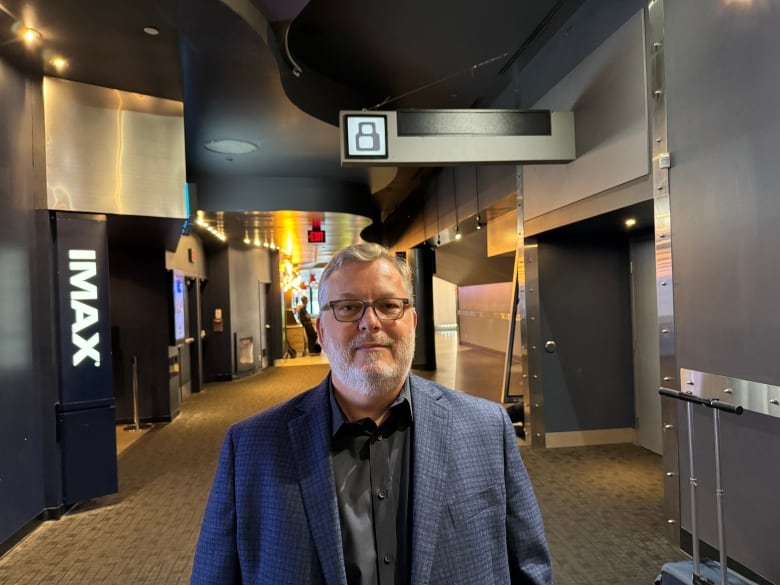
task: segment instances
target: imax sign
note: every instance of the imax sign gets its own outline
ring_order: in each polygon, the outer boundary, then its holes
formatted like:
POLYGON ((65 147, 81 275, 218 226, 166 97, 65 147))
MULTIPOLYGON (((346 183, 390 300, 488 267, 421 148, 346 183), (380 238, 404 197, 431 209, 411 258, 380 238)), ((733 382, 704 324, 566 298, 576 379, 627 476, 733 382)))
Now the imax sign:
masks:
POLYGON ((68 251, 69 281, 70 287, 69 291, 70 307, 73 312, 73 319, 71 325, 71 339, 73 344, 72 363, 74 367, 79 365, 86 359, 91 360, 97 368, 101 365, 101 357, 98 347, 100 336, 97 327, 100 316, 98 306, 97 269, 97 255, 96 250, 81 249, 72 249, 68 251))

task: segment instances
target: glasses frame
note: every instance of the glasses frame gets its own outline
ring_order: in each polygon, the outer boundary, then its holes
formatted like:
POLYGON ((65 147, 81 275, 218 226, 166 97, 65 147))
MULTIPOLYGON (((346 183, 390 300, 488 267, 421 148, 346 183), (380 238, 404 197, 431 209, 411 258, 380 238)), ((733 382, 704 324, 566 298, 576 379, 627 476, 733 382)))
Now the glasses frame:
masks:
POLYGON ((407 307, 411 306, 410 299, 402 297, 385 297, 372 301, 366 301, 358 299, 341 299, 334 301, 329 301, 325 306, 321 307, 321 311, 331 310, 335 320, 342 323, 350 323, 362 321, 366 311, 369 307, 373 309, 376 317, 380 320, 385 321, 396 321, 401 319, 405 314, 407 307), (342 320, 337 317, 334 308, 335 305, 345 301, 362 304, 362 310, 357 318, 349 320, 342 320), (402 301, 402 307, 400 315, 394 318, 382 317, 377 311, 375 307, 375 303, 389 300, 402 301))

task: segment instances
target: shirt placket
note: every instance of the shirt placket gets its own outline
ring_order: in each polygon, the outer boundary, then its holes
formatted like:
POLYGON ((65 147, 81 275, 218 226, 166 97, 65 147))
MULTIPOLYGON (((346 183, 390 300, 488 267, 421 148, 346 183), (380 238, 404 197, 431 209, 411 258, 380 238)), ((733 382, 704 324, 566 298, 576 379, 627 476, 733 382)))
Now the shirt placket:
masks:
POLYGON ((394 585, 397 565, 397 549, 395 508, 393 504, 396 494, 392 484, 390 469, 390 443, 380 429, 372 438, 370 448, 370 474, 372 497, 372 511, 377 557, 377 568, 379 579, 379 585, 394 585))

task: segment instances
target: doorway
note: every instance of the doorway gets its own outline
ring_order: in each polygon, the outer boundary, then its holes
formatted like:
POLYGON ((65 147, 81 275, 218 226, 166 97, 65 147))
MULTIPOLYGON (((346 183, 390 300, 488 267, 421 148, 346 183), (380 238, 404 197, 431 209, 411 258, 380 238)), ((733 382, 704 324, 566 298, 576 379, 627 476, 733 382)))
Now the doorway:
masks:
POLYGON ((630 241, 633 343, 634 382, 637 444, 655 453, 662 454, 662 437, 661 402, 657 391, 660 385, 658 322, 656 290, 655 245, 651 236, 630 241))

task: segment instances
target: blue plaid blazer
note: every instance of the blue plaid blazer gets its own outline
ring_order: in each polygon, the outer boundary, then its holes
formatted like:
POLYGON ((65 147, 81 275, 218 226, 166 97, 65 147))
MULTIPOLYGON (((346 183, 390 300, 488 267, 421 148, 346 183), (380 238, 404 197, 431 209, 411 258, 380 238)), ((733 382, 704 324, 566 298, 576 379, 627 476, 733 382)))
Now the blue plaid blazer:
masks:
MULTIPOLYGON (((503 584, 548 585, 552 583, 550 560, 537 503, 517 446, 514 430, 503 406, 454 391, 411 374, 413 418, 411 585, 462 585, 503 584)), ((347 585, 341 541, 339 515, 329 450, 330 436, 327 378, 318 386, 282 404, 233 425, 227 433, 206 510, 194 560, 191 584, 347 585)))

